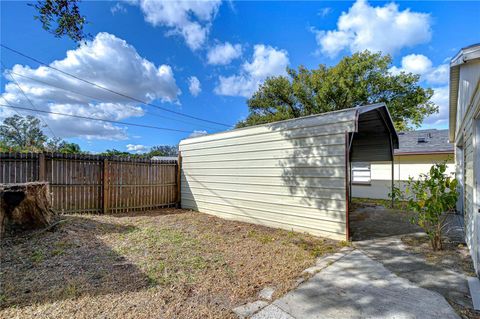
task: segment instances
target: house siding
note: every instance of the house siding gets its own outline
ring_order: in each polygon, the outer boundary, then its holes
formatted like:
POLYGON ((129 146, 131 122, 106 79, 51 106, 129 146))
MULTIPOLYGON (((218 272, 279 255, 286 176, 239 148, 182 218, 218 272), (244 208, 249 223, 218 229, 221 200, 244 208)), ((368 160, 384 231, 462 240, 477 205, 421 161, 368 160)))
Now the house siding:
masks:
MULTIPOLYGON (((447 163, 447 174, 455 173, 454 154, 451 154, 431 154, 407 155, 395 156, 394 161, 394 178, 396 186, 404 189, 409 177, 416 179, 422 174, 428 173, 432 165, 446 161, 447 163)), ((391 162, 371 162, 371 183, 367 185, 352 184, 352 196, 355 197, 379 199, 390 199, 389 194, 391 191, 391 162)))
POLYGON ((345 156, 346 144, 346 132, 355 130, 355 112, 346 111, 241 129, 184 140, 179 144, 182 158, 181 183, 181 208, 187 208, 229 219, 248 222, 318 235, 341 240, 347 237, 346 216, 346 160, 345 156))
POLYGON ((474 61, 460 66, 460 72, 457 109, 456 144, 461 150, 459 154, 463 157, 463 161, 457 160, 457 172, 462 174, 461 178, 463 182, 463 189, 460 190, 463 201, 463 210, 465 223, 466 241, 473 259, 475 268, 478 274, 480 274, 480 244, 479 219, 477 211, 479 207, 479 197, 475 194, 478 175, 476 163, 480 157, 480 150, 479 145, 475 146, 475 114, 478 114, 480 107, 480 94, 479 90, 480 72, 480 62, 474 61))

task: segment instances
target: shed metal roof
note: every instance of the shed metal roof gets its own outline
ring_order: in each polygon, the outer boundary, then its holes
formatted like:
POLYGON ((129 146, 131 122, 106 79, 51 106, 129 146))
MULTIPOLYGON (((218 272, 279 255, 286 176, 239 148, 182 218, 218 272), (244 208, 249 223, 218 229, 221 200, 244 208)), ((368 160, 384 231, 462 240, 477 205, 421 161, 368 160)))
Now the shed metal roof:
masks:
POLYGON ((432 129, 428 129, 426 130, 408 131, 399 133, 399 149, 395 150, 395 155, 422 154, 447 153, 454 153, 454 145, 449 142, 449 130, 447 129, 442 130, 432 129))
POLYGON ((350 133, 352 143, 349 147, 351 159, 353 161, 388 161, 392 159, 393 155, 393 149, 397 149, 399 144, 398 136, 395 130, 394 125, 388 110, 384 103, 378 103, 369 105, 361 106, 324 113, 270 123, 251 126, 222 132, 195 137, 188 138, 180 141, 180 147, 184 149, 192 147, 197 144, 210 144, 220 140, 232 140, 236 138, 256 137, 273 132, 286 132, 286 138, 292 138, 292 129, 300 132, 313 131, 323 131, 324 133, 335 134, 350 133))

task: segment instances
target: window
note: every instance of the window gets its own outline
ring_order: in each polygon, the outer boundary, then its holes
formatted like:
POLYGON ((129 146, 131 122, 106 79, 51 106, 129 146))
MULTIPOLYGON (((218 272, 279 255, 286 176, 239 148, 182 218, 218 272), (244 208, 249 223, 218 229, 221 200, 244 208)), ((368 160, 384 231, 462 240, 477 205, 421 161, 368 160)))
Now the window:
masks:
POLYGON ((353 162, 352 165, 352 183, 357 184, 365 184, 369 185, 371 181, 371 174, 370 163, 360 162, 353 162))

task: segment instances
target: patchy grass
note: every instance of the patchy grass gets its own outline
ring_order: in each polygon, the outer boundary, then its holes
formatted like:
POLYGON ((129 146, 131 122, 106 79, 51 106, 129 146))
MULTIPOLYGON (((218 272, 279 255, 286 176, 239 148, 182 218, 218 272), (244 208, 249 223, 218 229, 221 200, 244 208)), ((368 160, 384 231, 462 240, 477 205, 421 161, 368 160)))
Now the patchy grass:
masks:
POLYGON ((0 318, 22 317, 89 318, 94 317, 121 318, 233 318, 231 308, 256 299, 258 292, 266 286, 276 286, 275 298, 280 296, 293 287, 304 269, 312 265, 318 256, 336 251, 349 243, 330 240, 293 232, 244 223, 229 221, 200 213, 172 209, 115 216, 83 215, 64 215, 65 221, 52 231, 33 235, 23 235, 5 238, 3 242, 0 301, 0 318))

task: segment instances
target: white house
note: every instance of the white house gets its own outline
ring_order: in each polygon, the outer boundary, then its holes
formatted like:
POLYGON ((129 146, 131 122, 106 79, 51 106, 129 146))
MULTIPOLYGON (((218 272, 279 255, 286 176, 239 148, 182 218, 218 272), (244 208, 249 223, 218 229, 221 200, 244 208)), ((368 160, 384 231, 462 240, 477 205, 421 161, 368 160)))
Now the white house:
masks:
MULTIPOLYGON (((406 181, 411 177, 417 179, 420 174, 427 174, 433 164, 443 162, 447 162, 447 173, 451 173, 455 172, 454 156, 454 148, 453 144, 449 142, 448 130, 429 129, 429 130, 408 131, 399 133, 399 148, 394 151, 394 180, 397 187, 403 187, 406 181)), ((377 162, 352 162, 352 196, 355 197, 381 199, 389 199, 389 194, 391 191, 392 168, 390 162, 377 162)))
POLYGON ((450 89, 449 112, 449 133, 450 141, 455 143, 455 154, 457 173, 461 185, 459 190, 461 194, 458 209, 463 212, 465 221, 466 242, 470 250, 477 274, 480 275, 480 154, 480 43, 461 50, 452 60, 450 66, 450 89))

